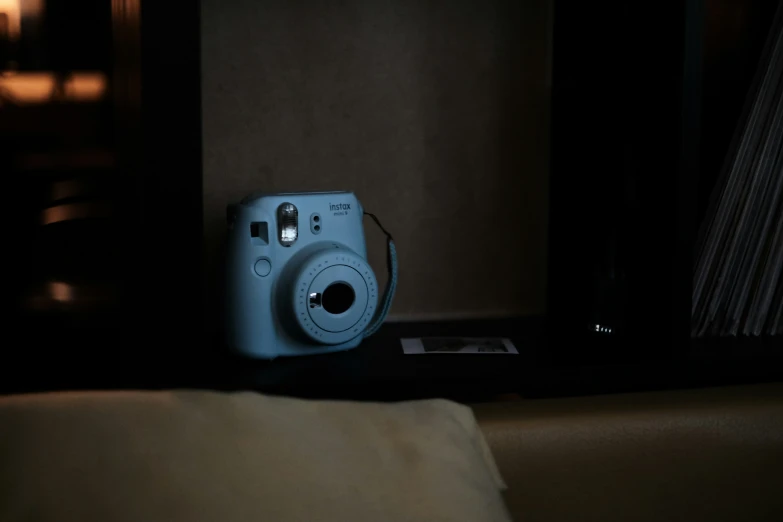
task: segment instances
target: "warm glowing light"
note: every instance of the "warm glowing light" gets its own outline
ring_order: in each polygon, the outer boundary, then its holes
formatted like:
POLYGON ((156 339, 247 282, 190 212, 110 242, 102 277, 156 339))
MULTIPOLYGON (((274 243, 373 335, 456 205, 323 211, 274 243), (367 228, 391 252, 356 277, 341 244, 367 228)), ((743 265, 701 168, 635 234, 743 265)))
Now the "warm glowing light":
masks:
POLYGON ((42 224, 47 225, 64 221, 94 218, 103 218, 110 217, 112 213, 111 206, 103 202, 92 202, 90 203, 78 203, 66 204, 48 208, 43 211, 42 218, 42 224))
POLYGON ((72 286, 66 283, 60 282, 49 282, 49 293, 54 301, 62 303, 66 303, 73 300, 74 291, 72 286))
POLYGON ((56 88, 55 76, 51 73, 41 72, 39 73, 7 73, 0 77, 0 91, 14 103, 21 105, 30 104, 39 104, 51 101, 82 102, 87 102, 99 100, 105 95, 107 86, 105 74, 94 72, 81 72, 68 75, 60 88, 56 88))
POLYGON ((21 30, 21 8, 19 0, 0 0, 0 13, 6 21, 7 25, 5 28, 5 36, 12 40, 15 40, 19 38, 21 30))
POLYGON ((71 76, 65 85, 65 94, 66 98, 80 101, 88 101, 100 99, 104 96, 106 89, 106 79, 104 75, 100 73, 80 73, 71 76))
POLYGON ((21 103, 42 103, 47 101, 51 96, 54 84, 53 75, 45 73, 26 73, 22 74, 6 73, 6 75, 0 77, 0 90, 6 96, 10 97, 14 102, 21 103))
POLYGON ((21 3, 21 12, 23 18, 29 17, 40 16, 43 14, 44 8, 43 4, 43 0, 22 0, 16 3, 21 3))

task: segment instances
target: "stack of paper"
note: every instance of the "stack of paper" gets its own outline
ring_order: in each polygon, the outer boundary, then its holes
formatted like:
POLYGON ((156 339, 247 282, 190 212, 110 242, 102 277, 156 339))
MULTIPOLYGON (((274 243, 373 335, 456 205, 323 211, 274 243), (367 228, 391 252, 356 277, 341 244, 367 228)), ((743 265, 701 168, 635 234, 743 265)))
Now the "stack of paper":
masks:
POLYGON ((694 276, 692 307, 692 335, 699 337, 717 335, 768 335, 783 334, 783 45, 783 8, 781 8, 773 24, 758 79, 751 93, 752 102, 742 124, 742 129, 728 156, 726 174, 718 184, 715 202, 706 219, 703 240, 697 253, 694 276))

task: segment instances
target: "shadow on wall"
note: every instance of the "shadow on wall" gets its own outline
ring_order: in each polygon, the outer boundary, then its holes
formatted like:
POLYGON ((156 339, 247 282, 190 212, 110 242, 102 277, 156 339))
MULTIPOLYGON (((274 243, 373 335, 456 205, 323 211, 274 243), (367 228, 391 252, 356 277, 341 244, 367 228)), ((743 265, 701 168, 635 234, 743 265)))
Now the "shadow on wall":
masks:
MULTIPOLYGON (((395 236, 400 258, 400 284, 391 317, 399 319, 423 319, 543 313, 545 305, 549 116, 550 2, 546 0, 511 1, 495 0, 360 2, 301 2, 241 0, 227 3, 205 0, 202 4, 205 241, 209 282, 214 283, 222 258, 226 205, 253 191, 354 190, 367 210, 377 214, 395 236)), ((385 246, 381 233, 367 221, 369 257, 379 276, 384 272, 385 246)))

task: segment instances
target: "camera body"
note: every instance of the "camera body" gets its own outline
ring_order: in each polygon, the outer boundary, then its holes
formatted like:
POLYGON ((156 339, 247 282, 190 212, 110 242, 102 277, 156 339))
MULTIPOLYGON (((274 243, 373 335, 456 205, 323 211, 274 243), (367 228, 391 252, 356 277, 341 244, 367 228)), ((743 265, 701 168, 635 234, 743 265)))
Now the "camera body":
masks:
POLYGON ((363 210, 356 196, 349 192, 312 192, 306 193, 256 194, 248 196, 239 203, 228 207, 228 251, 226 283, 226 332, 229 347, 246 356, 269 359, 279 356, 316 354, 350 349, 359 345, 376 312, 379 294, 375 275, 366 260, 366 247, 363 229, 363 210))

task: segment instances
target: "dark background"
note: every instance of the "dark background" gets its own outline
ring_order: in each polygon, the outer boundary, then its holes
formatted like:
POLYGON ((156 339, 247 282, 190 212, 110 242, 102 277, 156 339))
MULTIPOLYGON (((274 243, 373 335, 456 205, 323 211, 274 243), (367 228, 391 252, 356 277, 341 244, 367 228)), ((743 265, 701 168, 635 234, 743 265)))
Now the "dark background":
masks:
POLYGON ((562 364, 633 362, 641 364, 681 361, 696 354, 732 354, 739 359, 768 347, 767 355, 774 358, 780 354, 774 339, 729 339, 692 342, 689 337, 693 251, 731 141, 741 118, 778 2, 713 0, 676 3, 654 6, 638 3, 608 2, 598 6, 556 2, 553 62, 553 142, 550 199, 549 317, 557 327, 552 332, 564 341, 549 354, 562 364), (590 349, 584 349, 585 337, 613 337, 586 332, 596 324, 611 327, 615 337, 593 341, 590 349))
POLYGON ((252 388, 297 395, 378 398, 442 395, 465 399, 488 398, 502 392, 545 396, 765 381, 780 378, 780 345, 773 339, 689 341, 692 250, 737 124, 778 2, 767 0, 708 0, 666 4, 553 2, 552 9, 549 205, 546 315, 475 321, 390 324, 358 350, 344 354, 267 363, 237 360, 225 354, 215 332, 205 332, 206 282, 203 217, 201 14, 199 2, 92 2, 46 2, 45 16, 22 24, 23 40, 4 46, 3 73, 45 71, 60 79, 75 71, 101 72, 109 85, 103 96, 87 103, 58 100, 28 106, 5 102, 0 107, 0 152, 9 200, 3 209, 6 236, 8 341, 3 344, 0 376, 5 390, 111 387, 163 387, 252 388), (402 335, 509 335, 522 353, 512 361, 458 356, 403 358, 396 340, 402 335), (42 226, 41 217, 48 208, 76 204, 88 216, 42 226), (80 187, 65 198, 55 199, 55 187, 64 182, 80 187), (612 334, 595 333, 595 324, 612 328, 612 334))

